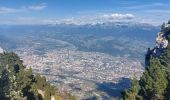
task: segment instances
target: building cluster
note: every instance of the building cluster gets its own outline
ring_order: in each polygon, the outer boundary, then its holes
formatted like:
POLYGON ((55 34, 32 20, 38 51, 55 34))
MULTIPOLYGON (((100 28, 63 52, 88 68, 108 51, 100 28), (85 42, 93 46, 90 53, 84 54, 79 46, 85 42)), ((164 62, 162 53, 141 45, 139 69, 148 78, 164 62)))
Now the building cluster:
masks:
POLYGON ((100 95, 100 92, 96 90, 95 83, 112 82, 116 82, 120 80, 118 79, 125 78, 132 78, 136 77, 138 78, 142 75, 143 69, 142 64, 138 61, 133 59, 133 60, 126 57, 113 57, 113 56, 102 53, 92 52, 86 52, 74 50, 62 49, 58 49, 51 51, 47 52, 43 55, 36 54, 32 48, 31 51, 22 48, 22 49, 16 51, 21 57, 27 67, 31 66, 34 72, 46 76, 49 81, 57 85, 62 88, 62 85, 67 86, 67 90, 72 92, 72 93, 76 94, 80 93, 79 98, 84 98, 90 91, 94 93, 91 94, 96 94, 100 95))

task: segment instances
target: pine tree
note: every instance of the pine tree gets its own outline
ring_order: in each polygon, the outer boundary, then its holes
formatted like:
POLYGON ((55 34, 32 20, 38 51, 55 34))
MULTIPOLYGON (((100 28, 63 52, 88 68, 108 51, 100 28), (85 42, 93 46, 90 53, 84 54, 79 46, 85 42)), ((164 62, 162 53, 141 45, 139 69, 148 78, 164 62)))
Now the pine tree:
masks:
POLYGON ((139 96, 138 93, 138 92, 140 88, 138 80, 136 80, 136 78, 132 80, 132 87, 129 89, 123 92, 124 98, 124 100, 136 100, 136 99, 140 100, 143 98, 139 96))
MULTIPOLYGON (((3 53, 5 54, 0 54, 0 100, 50 100, 52 96, 54 98, 59 98, 61 99, 66 98, 59 94, 54 86, 53 86, 48 82, 47 82, 46 78, 39 75, 33 75, 32 70, 33 69, 25 69, 25 68, 22 63, 22 62, 18 56, 14 53, 3 53), (39 91, 42 91, 43 94, 39 93, 39 91)), ((73 100, 71 99, 75 96, 65 94, 67 95, 66 96, 70 98, 66 100, 73 100)))
POLYGON ((168 81, 167 82, 167 77, 163 64, 162 66, 158 58, 152 58, 150 62, 150 65, 146 70, 141 78, 140 83, 141 88, 140 95, 141 95, 147 100, 162 100, 166 97, 164 97, 165 91, 167 87, 168 81))

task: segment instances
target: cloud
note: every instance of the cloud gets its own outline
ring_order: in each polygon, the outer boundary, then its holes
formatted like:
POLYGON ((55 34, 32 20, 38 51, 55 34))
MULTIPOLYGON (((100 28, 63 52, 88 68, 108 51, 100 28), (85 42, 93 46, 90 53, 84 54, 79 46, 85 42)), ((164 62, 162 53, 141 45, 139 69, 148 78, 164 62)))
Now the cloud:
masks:
POLYGON ((121 7, 129 10, 137 10, 150 9, 155 9, 160 8, 158 9, 163 8, 167 8, 168 7, 169 9, 169 4, 162 3, 156 2, 155 3, 145 4, 137 4, 124 7, 121 7))
POLYGON ((156 26, 157 25, 161 25, 159 24, 163 22, 161 21, 160 23, 159 20, 156 21, 151 18, 153 17, 144 17, 146 18, 142 17, 136 16, 132 14, 127 14, 115 13, 111 13, 109 14, 104 14, 89 16, 74 17, 62 19, 54 19, 56 18, 49 19, 51 18, 44 19, 33 17, 22 17, 6 19, 4 20, 5 19, 0 19, 0 24, 18 25, 38 25, 55 24, 68 24, 83 25, 90 24, 88 25, 93 25, 107 23, 121 22, 126 23, 130 22, 134 23, 138 22, 143 23, 148 23, 156 26))
POLYGON ((39 3, 41 4, 37 4, 26 7, 27 8, 31 10, 42 10, 46 8, 47 7, 46 3, 39 3))
POLYGON ((19 11, 21 10, 12 8, 4 7, 0 7, 0 14, 8 13, 12 13, 21 12, 19 11))
POLYGON ((153 9, 149 10, 145 10, 145 12, 152 13, 159 13, 157 14, 161 13, 159 14, 166 13, 164 14, 169 13, 170 13, 170 10, 158 9, 153 9))
POLYGON ((105 14, 93 16, 84 16, 77 18, 71 18, 63 19, 56 22, 58 23, 73 24, 81 25, 84 24, 95 24, 99 23, 114 22, 126 22, 131 21, 136 18, 135 17, 133 14, 124 14, 116 13, 112 13, 110 14, 105 14))
POLYGON ((47 6, 47 4, 45 3, 41 3, 39 4, 32 5, 28 6, 25 6, 18 8, 2 7, 0 7, 0 14, 6 14, 17 13, 22 12, 33 11, 42 10, 46 8, 47 6))
MULTIPOLYGON (((109 19, 109 20, 120 20, 123 19, 124 20, 124 19, 133 19, 135 16, 133 14, 119 14, 119 13, 113 13, 113 14, 105 14, 105 15, 101 16, 101 18, 104 18, 104 19, 109 19)), ((99 17, 100 17, 100 16, 99 17)))
POLYGON ((72 24, 81 25, 90 24, 92 25, 100 23, 98 24, 100 24, 108 22, 126 22, 133 21, 135 18, 136 17, 132 14, 122 14, 116 13, 112 13, 110 14, 104 14, 92 16, 83 16, 75 18, 74 17, 70 18, 62 19, 57 19, 59 20, 52 18, 54 19, 43 19, 32 17, 20 17, 7 20, 0 20, 0 24, 72 24))
POLYGON ((46 20, 32 17, 17 17, 19 18, 15 18, 6 20, 0 19, 0 24, 16 25, 30 25, 41 24, 39 25, 46 24, 51 24, 50 21, 51 20, 46 20))

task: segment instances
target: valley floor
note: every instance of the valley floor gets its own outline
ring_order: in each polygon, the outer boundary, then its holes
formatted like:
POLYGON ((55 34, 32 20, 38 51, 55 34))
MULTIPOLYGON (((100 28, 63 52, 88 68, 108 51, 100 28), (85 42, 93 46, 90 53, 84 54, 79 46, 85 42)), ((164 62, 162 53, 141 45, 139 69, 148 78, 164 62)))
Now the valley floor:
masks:
POLYGON ((47 77, 48 81, 58 86, 61 91, 67 90, 67 91, 71 92, 79 98, 79 99, 86 98, 96 97, 101 98, 108 98, 118 96, 120 96, 120 92, 124 89, 129 87, 130 85, 130 80, 128 79, 131 79, 135 77, 139 78, 144 70, 143 66, 142 66, 140 61, 126 57, 114 57, 103 53, 78 51, 74 49, 64 48, 66 49, 58 49, 40 54, 34 52, 37 52, 33 49, 29 49, 17 48, 16 52, 22 59, 23 60, 25 65, 29 68, 31 65, 31 69, 32 67, 34 73, 39 73, 47 77))

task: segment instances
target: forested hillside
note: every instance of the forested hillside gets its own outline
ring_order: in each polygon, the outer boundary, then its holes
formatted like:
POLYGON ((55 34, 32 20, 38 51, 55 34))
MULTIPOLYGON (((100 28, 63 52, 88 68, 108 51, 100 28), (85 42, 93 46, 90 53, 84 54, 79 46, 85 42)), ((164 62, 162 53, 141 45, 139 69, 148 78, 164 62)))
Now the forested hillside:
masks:
POLYGON ((75 97, 68 93, 60 93, 57 89, 57 88, 53 86, 49 83, 46 80, 46 78, 39 75, 33 75, 32 70, 33 69, 26 69, 25 66, 23 66, 22 62, 18 56, 14 53, 1 53, 0 56, 0 100, 75 100, 75 97))
POLYGON ((156 47, 152 49, 148 49, 148 51, 145 58, 146 65, 146 69, 139 81, 134 79, 132 82, 132 85, 130 89, 126 90, 123 94, 123 99, 126 100, 170 100, 170 43, 170 20, 169 22, 165 24, 165 22, 161 27, 161 31, 157 34, 156 43, 156 47))

